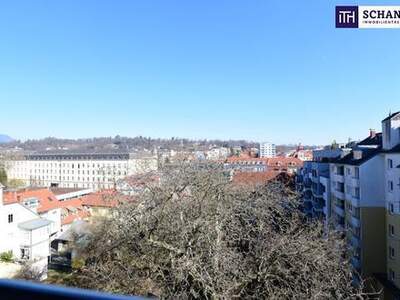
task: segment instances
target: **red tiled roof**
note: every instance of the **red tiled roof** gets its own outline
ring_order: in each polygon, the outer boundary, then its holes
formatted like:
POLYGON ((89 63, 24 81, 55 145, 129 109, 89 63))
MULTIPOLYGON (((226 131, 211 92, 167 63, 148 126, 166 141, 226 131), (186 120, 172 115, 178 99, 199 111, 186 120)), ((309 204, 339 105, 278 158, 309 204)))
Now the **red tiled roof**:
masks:
POLYGON ((45 188, 39 189, 25 189, 17 191, 9 191, 4 193, 4 204, 21 203, 26 200, 30 198, 37 198, 39 201, 39 206, 37 210, 39 213, 48 211, 54 209, 58 208, 59 202, 55 196, 49 189, 45 188))
POLYGON ((258 163, 265 164, 270 167, 280 166, 285 167, 298 167, 303 165, 303 161, 297 158, 293 157, 284 157, 262 158, 250 158, 236 157, 232 156, 234 157, 230 157, 225 161, 228 163, 237 163, 250 164, 254 164, 258 163))
POLYGON ((268 171, 264 172, 238 172, 234 173, 233 178, 233 183, 237 185, 261 185, 266 183, 276 178, 280 173, 281 172, 273 171, 268 171))
POLYGON ((85 210, 80 210, 76 213, 70 214, 63 218, 61 224, 64 225, 70 224, 74 222, 76 220, 86 219, 86 218, 90 217, 90 212, 85 210))
POLYGON ((300 160, 300 159, 293 157, 276 157, 272 158, 267 158, 267 165, 272 167, 277 166, 278 166, 291 167, 289 166, 296 167, 303 166, 303 161, 300 160))
POLYGON ((116 196, 116 192, 112 190, 104 190, 104 191, 93 193, 82 197, 83 204, 84 206, 97 207, 116 207, 119 203, 115 196, 116 196))

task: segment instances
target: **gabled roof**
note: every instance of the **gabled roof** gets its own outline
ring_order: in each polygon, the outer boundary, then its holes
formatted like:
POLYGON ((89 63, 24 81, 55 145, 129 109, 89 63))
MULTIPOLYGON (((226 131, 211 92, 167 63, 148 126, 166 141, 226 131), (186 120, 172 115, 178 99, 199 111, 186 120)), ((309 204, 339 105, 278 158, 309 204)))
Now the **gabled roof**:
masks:
POLYGON ((400 114, 400 111, 393 113, 389 115, 389 116, 382 120, 382 122, 386 121, 390 119, 399 114, 400 114))
POLYGON ((380 147, 381 145, 382 147, 382 133, 376 133, 375 135, 371 136, 369 136, 360 142, 356 144, 359 146, 373 146, 375 145, 380 147))
MULTIPOLYGON (((103 191, 94 193, 81 197, 83 202, 84 207, 85 206, 94 207, 116 207, 119 203, 115 196, 117 192, 110 190, 107 190, 103 191)), ((119 195, 118 198, 122 198, 122 195, 119 195)))
POLYGON ((38 214, 39 213, 45 212, 59 207, 59 201, 55 196, 49 189, 45 188, 35 188, 31 189, 24 189, 17 191, 9 191, 4 193, 4 204, 22 203, 26 200, 34 198, 38 199, 39 203, 37 210, 38 214))
POLYGON ((358 166, 362 164, 375 156, 381 152, 381 148, 355 148, 355 149, 341 159, 339 159, 336 163, 340 164, 353 165, 358 166), (362 158, 358 159, 354 159, 354 151, 361 151, 362 153, 362 158))

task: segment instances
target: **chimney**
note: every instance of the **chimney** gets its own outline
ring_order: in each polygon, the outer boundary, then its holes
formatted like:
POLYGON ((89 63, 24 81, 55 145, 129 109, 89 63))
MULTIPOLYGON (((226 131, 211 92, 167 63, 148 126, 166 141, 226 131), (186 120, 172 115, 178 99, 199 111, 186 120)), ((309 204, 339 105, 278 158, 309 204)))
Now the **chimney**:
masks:
POLYGON ((370 129, 370 135, 369 133, 370 138, 374 138, 376 135, 376 130, 374 129, 370 129))

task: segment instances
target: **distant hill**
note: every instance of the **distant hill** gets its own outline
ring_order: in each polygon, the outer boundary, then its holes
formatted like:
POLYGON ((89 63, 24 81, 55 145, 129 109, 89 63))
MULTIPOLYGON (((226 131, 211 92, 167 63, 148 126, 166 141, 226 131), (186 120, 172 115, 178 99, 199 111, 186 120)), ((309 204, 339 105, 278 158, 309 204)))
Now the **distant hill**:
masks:
POLYGON ((13 141, 13 140, 10 136, 6 135, 0 134, 0 143, 8 143, 13 141))

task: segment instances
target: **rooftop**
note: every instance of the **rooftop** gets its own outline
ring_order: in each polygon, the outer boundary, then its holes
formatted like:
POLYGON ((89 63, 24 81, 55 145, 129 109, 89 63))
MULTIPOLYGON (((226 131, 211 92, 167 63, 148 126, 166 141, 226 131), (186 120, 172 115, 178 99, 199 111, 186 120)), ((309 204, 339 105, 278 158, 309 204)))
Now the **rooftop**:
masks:
POLYGON ((397 115, 400 115, 400 111, 397 112, 389 114, 389 116, 382 120, 382 122, 386 121, 392 118, 397 115))
POLYGON ((54 195, 59 196, 57 195, 62 195, 66 194, 71 193, 82 191, 86 191, 88 189, 82 188, 67 188, 51 187, 50 189, 54 195))
POLYGON ((41 218, 37 218, 39 219, 34 219, 29 221, 23 222, 18 224, 18 227, 25 230, 33 230, 50 225, 51 223, 51 221, 41 218))
POLYGON ((16 191, 8 191, 4 193, 4 204, 22 203, 26 200, 30 199, 35 198, 39 200, 39 205, 37 209, 38 212, 45 212, 59 207, 59 201, 52 192, 52 191, 46 188, 31 188, 27 189, 23 189, 16 191))
POLYGON ((358 166, 362 164, 381 152, 381 148, 361 148, 357 147, 347 155, 337 161, 336 163, 340 164, 353 165, 358 166), (354 151, 361 151, 362 155, 360 159, 355 159, 354 156, 354 151))
POLYGON ((363 140, 356 144, 359 146, 381 146, 382 144, 382 133, 374 133, 376 134, 372 134, 363 140))

